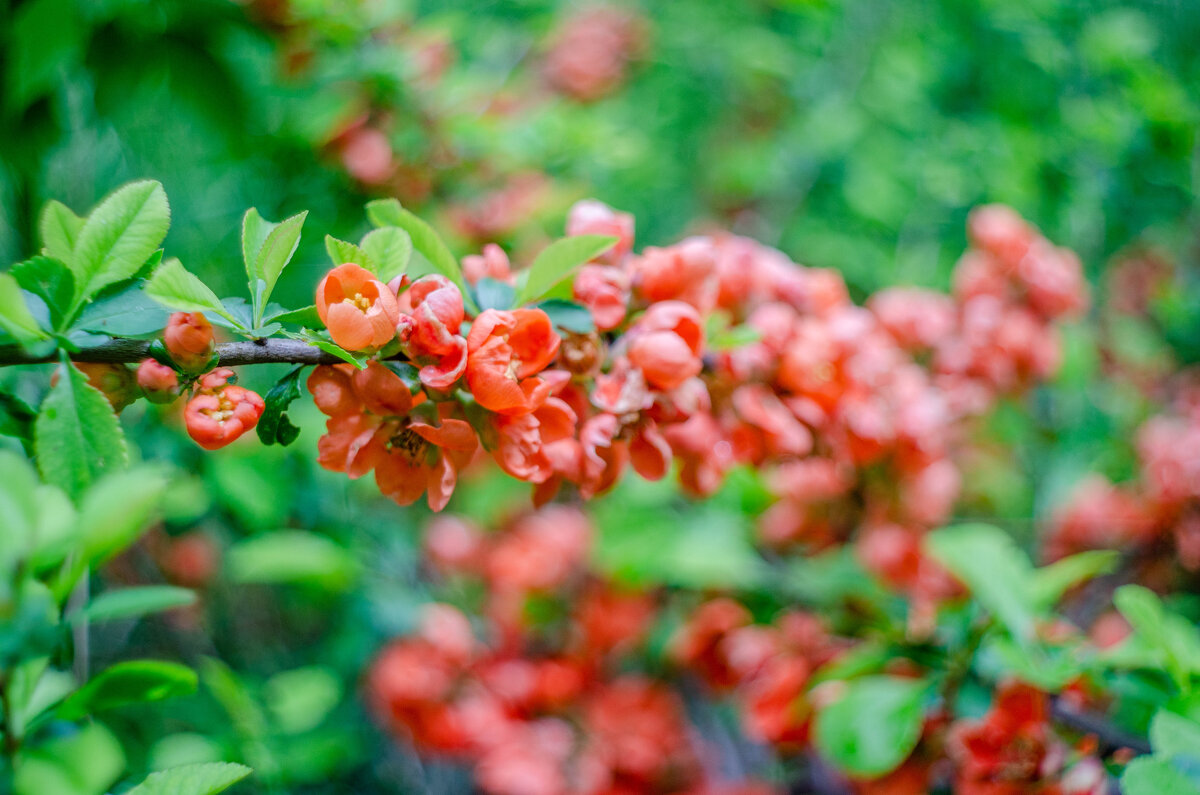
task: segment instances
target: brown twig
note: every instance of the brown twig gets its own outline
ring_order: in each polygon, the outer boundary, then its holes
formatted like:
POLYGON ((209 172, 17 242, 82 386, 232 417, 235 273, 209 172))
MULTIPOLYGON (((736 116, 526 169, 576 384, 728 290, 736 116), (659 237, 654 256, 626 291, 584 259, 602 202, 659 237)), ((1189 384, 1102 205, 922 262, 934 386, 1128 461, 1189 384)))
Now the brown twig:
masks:
MULTIPOLYGON (((303 341, 281 338, 272 338, 253 341, 241 341, 218 344, 216 348, 221 366, 278 363, 303 364, 334 364, 343 360, 303 341)), ((90 363, 137 363, 149 357, 150 342, 118 338, 97 346, 84 349, 69 355, 72 361, 90 363)), ((2 346, 0 350, 0 366, 57 362, 57 352, 41 357, 28 357, 16 346, 2 346)))

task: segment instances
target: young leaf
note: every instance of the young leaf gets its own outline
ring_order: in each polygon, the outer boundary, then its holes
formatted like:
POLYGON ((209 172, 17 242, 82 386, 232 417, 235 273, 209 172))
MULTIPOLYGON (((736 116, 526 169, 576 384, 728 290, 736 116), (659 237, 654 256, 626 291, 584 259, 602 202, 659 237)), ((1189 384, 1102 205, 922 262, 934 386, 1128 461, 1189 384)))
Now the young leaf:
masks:
POLYGON ((563 238, 552 243, 541 251, 523 275, 523 281, 517 293, 517 305, 523 305, 546 295, 553 287, 571 276, 579 267, 610 248, 618 242, 617 237, 594 235, 580 235, 563 238))
POLYGON ((407 269, 413 253, 412 239, 405 231, 397 227, 385 227, 370 232, 363 237, 360 248, 374 261, 373 270, 381 281, 387 282, 403 274, 407 269))
POLYGON ((134 660, 115 664, 94 677, 61 704, 56 714, 63 720, 74 720, 90 714, 134 703, 164 700, 194 693, 197 687, 197 676, 191 669, 176 663, 152 660, 134 660))
POLYGON ((1031 639, 1035 614, 1032 589, 1032 566, 1023 552, 1019 550, 1008 535, 998 528, 981 524, 966 524, 939 530, 927 536, 925 542, 930 554, 966 585, 977 600, 997 618, 1017 641, 1023 643, 1031 639))
POLYGON ((185 765, 153 773, 143 782, 126 793, 126 795, 216 795, 249 776, 253 772, 251 768, 236 763, 218 762, 185 765))
POLYGON ((278 444, 286 446, 294 442, 299 433, 299 428, 294 425, 286 414, 286 410, 290 403, 301 396, 299 377, 305 367, 301 366, 294 369, 280 379, 268 392, 265 398, 265 408, 256 428, 260 440, 267 445, 278 444))
POLYGON ((1094 550, 1076 554, 1036 570, 1033 575, 1033 601, 1036 608, 1047 611, 1060 599, 1065 592, 1074 586, 1099 575, 1112 571, 1119 558, 1119 553, 1113 550, 1094 550))
POLYGON ((109 296, 101 297, 84 308, 73 325, 75 329, 84 330, 114 336, 134 338, 156 336, 161 334, 167 323, 170 314, 162 305, 151 299, 140 286, 135 285, 109 296))
POLYGON ((243 583, 299 583, 312 584, 334 590, 340 590, 350 584, 357 574, 358 566, 351 554, 326 537, 299 530, 284 530, 259 535, 235 544, 229 551, 227 558, 228 573, 233 581, 243 583))
POLYGON ((591 312, 583 305, 575 302, 554 298, 539 302, 533 307, 543 310, 549 317, 553 325, 568 332, 579 334, 587 334, 595 331, 595 324, 591 312))
POLYGON ((61 329, 75 293, 74 277, 72 271, 61 261, 44 256, 37 256, 13 266, 9 272, 17 281, 21 288, 40 297, 49 309, 51 322, 55 329, 61 329))
POLYGON ((366 365, 366 356, 348 351, 308 329, 305 329, 298 333, 284 332, 289 338, 302 340, 323 351, 337 357, 359 369, 364 369, 366 365))
POLYGON ((102 394, 88 383, 86 377, 66 359, 64 354, 58 382, 50 391, 43 403, 35 425, 35 446, 38 466, 45 481, 60 487, 76 498, 101 474, 123 468, 127 460, 125 440, 113 408, 102 394))
POLYGON ((72 620, 83 620, 94 622, 133 618, 193 604, 197 598, 195 592, 189 589, 172 586, 145 586, 127 588, 103 593, 95 597, 87 607, 71 616, 72 620))
POLYGON ((870 676, 848 681, 841 697, 821 710, 815 721, 815 743, 821 754, 841 770, 856 776, 872 778, 886 774, 900 765, 914 749, 920 737, 922 725, 922 704, 926 691, 926 683, 920 680, 887 676, 870 676))
POLYGON ((325 238, 325 247, 332 263, 335 267, 343 264, 352 263, 374 272, 376 267, 373 260, 365 251, 355 244, 344 241, 327 234, 325 238))
POLYGON ((242 251, 245 268, 249 281, 257 277, 257 264, 259 255, 269 235, 279 224, 264 220, 255 208, 250 208, 244 213, 242 231, 242 251))
POLYGON ((223 318, 236 328, 244 329, 245 325, 237 320, 226 308, 217 296, 204 282, 184 268, 178 259, 168 258, 158 269, 147 283, 145 289, 146 294, 168 308, 179 311, 212 313, 223 318))
POLYGON ((79 217, 63 204, 55 200, 51 200, 45 205, 39 220, 39 231, 43 246, 43 253, 64 263, 71 261, 78 236, 84 225, 84 219, 79 217))
POLYGON ((512 286, 504 282, 488 277, 483 277, 474 287, 478 305, 481 310, 492 309, 507 310, 513 307, 515 292, 512 286))
POLYGON ((432 227, 423 220, 404 208, 394 199, 380 199, 369 202, 366 207, 368 216, 372 223, 379 227, 395 226, 407 233, 410 238, 413 249, 423 255, 437 271, 448 278, 458 286, 466 301, 471 302, 469 292, 458 261, 432 227))
POLYGON ((257 254, 253 267, 248 269, 248 275, 251 291, 255 296, 254 326, 258 324, 262 314, 262 310, 270 296, 282 271, 290 261, 298 246, 303 225, 308 211, 304 211, 277 224, 270 230, 257 254), (266 284, 260 293, 255 288, 255 282, 260 279, 266 284))
POLYGON ((304 328, 318 330, 323 329, 324 325, 314 304, 309 306, 293 310, 285 310, 281 308, 273 314, 269 313, 264 318, 264 322, 298 325, 304 328))
POLYGON ((49 338, 49 335, 39 326, 27 306, 24 295, 16 279, 10 273, 2 273, 0 277, 0 327, 7 331, 20 346, 25 347, 49 338))
POLYGON ((161 185, 155 181, 139 181, 122 187, 105 199, 89 216, 79 233, 71 258, 67 263, 75 273, 76 289, 75 305, 79 305, 106 285, 127 279, 134 275, 161 244, 169 228, 170 210, 166 195, 161 185))

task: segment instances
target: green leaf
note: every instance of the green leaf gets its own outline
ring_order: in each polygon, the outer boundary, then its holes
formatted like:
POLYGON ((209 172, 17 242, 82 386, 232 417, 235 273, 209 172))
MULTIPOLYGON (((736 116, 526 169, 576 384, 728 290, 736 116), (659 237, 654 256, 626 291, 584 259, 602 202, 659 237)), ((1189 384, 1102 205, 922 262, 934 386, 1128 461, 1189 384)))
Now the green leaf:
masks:
POLYGON ((333 237, 327 234, 325 238, 325 247, 332 263, 335 267, 344 264, 356 264, 370 271, 375 272, 375 265, 372 257, 357 245, 333 237))
POLYGON ((549 317, 553 325, 568 332, 579 334, 587 334, 595 331, 595 322, 589 309, 581 304, 563 299, 553 298, 537 303, 533 307, 543 310, 549 317))
POLYGON ((5 475, 0 481, 0 517, 4 517, 4 532, 0 534, 0 577, 7 578, 14 565, 26 556, 34 540, 38 524, 38 505, 36 498, 38 483, 36 474, 24 457, 13 452, 0 450, 0 471, 5 475))
POLYGON ((295 734, 315 729, 339 703, 342 697, 341 683, 336 674, 328 668, 320 666, 311 666, 282 672, 274 675, 267 681, 265 689, 266 702, 277 725, 286 732, 295 734))
POLYGON ((413 243, 411 237, 402 229, 395 227, 385 227, 366 233, 361 242, 361 249, 370 257, 374 264, 373 270, 381 281, 387 282, 403 274, 407 269, 413 253, 413 243))
POLYGON ((35 445, 38 467, 45 481, 58 486, 74 497, 78 497, 101 474, 123 468, 127 461, 126 444, 118 421, 112 407, 100 392, 88 384, 85 376, 64 358, 64 362, 59 371, 59 381, 50 391, 43 403, 35 425, 35 445))
POLYGON ((156 271, 147 283, 145 289, 145 294, 172 310, 188 312, 206 312, 215 314, 223 318, 236 328, 242 329, 247 328, 222 303, 215 293, 199 278, 185 269, 177 258, 168 258, 156 271))
POLYGON ((73 325, 74 328, 113 336, 133 338, 144 338, 161 334, 169 318, 169 311, 150 297, 140 286, 135 285, 109 296, 102 297, 85 307, 73 325))
POLYGON ((27 306, 24 295, 16 279, 9 273, 2 273, 0 277, 0 326, 12 336, 18 344, 24 347, 48 338, 49 336, 38 324, 27 306))
POLYGON ((297 583, 312 584, 334 590, 342 589, 353 581, 358 571, 357 563, 350 553, 326 537, 299 530, 283 530, 257 536, 237 543, 229 551, 227 557, 227 570, 232 580, 242 583, 297 583))
POLYGON ((46 303, 54 328, 60 328, 70 307, 75 293, 74 276, 70 269, 61 261, 44 256, 38 256, 12 266, 10 273, 24 290, 39 296, 46 303))
POLYGON ((126 795, 213 795, 222 792, 247 777, 254 771, 250 768, 240 764, 221 762, 187 765, 153 773, 143 782, 126 793, 126 795))
POLYGON ((76 306, 107 285, 132 277, 160 246, 166 235, 170 221, 170 208, 162 185, 155 181, 141 181, 126 185, 108 196, 89 216, 80 231, 71 259, 67 262, 76 276, 76 306))
POLYGON ((517 292, 516 305, 524 305, 546 295, 553 287, 571 276, 581 266, 609 249, 619 241, 617 237, 596 235, 580 235, 563 238, 552 243, 541 251, 521 277, 522 282, 517 292))
POLYGON ((195 592, 189 589, 166 585, 135 587, 106 592, 97 596, 81 611, 73 616, 73 618, 96 622, 133 618, 193 604, 197 598, 195 592))
POLYGON ((348 351, 309 329, 305 329, 298 333, 285 332, 285 336, 295 339, 302 340, 323 351, 337 357, 359 369, 364 369, 366 366, 367 356, 348 351))
POLYGON ((90 31, 80 6, 70 0, 31 0, 20 4, 6 5, 4 68, 5 82, 0 91, 6 109, 15 119, 33 102, 59 85, 67 83, 69 75, 83 58, 90 31))
POLYGON ((894 770, 909 756, 920 738, 923 717, 922 704, 927 688, 925 681, 887 676, 871 676, 848 681, 840 698, 823 708, 817 715, 815 727, 816 746, 823 756, 844 772, 857 776, 875 778, 894 770))
POLYGON ((34 748, 23 750, 18 760, 14 778, 14 793, 20 795, 103 795, 120 776, 125 766, 125 758, 120 744, 114 735, 101 724, 92 721, 74 733, 57 737, 34 748))
POLYGON ((299 433, 299 428, 294 425, 286 414, 286 410, 290 403, 301 396, 299 377, 305 367, 301 366, 295 368, 280 379, 268 392, 265 398, 265 407, 256 428, 260 440, 267 445, 278 444, 286 446, 294 442, 299 433))
POLYGON ((936 531, 926 536, 925 543, 930 554, 966 585, 976 599, 1000 621, 1018 642, 1025 643, 1032 638, 1035 613, 1032 588, 1033 569, 1028 559, 1007 534, 993 526, 981 524, 966 524, 936 531))
POLYGON ((720 351, 733 350, 759 341, 762 337, 761 332, 752 326, 746 325, 739 325, 720 330, 708 339, 706 346, 709 350, 720 351))
POLYGON ((404 208, 396 199, 380 199, 369 202, 366 206, 368 217, 372 223, 379 227, 395 226, 407 233, 411 240, 412 247, 429 261, 435 270, 450 279, 464 295, 464 300, 470 302, 469 290, 463 276, 459 262, 433 228, 423 220, 404 208))
POLYGON ((161 471, 152 465, 141 465, 132 469, 108 473, 94 484, 83 496, 79 516, 80 538, 85 559, 97 563, 102 562, 121 552, 135 541, 146 530, 159 507, 169 481, 161 471))
POLYGON ((269 314, 264 318, 264 322, 298 325, 304 328, 319 330, 325 327, 314 304, 309 306, 293 310, 285 310, 281 309, 273 314, 269 314))
POLYGON ((20 439, 27 449, 31 451, 34 424, 37 414, 25 401, 13 394, 0 390, 0 435, 14 437, 20 439))
POLYGON ((248 265, 247 270, 251 291, 255 297, 254 306, 254 325, 258 325, 263 309, 273 290, 281 273, 291 260, 299 244, 302 228, 308 212, 304 211, 277 224, 270 230, 258 251, 252 268, 248 265), (260 291, 255 289, 256 280, 261 280, 266 284, 260 291))
POLYGON ((1119 553, 1113 550, 1094 550, 1073 555, 1036 570, 1033 575, 1033 605, 1040 610, 1047 610, 1053 607, 1067 590, 1085 581, 1113 570, 1119 559, 1119 553))
POLYGON ((488 277, 483 277, 474 287, 477 304, 481 310, 492 309, 507 310, 513 307, 515 292, 512 286, 504 282, 488 277))
POLYGON ((70 262, 77 239, 85 221, 63 204, 55 200, 51 200, 45 205, 39 220, 39 231, 43 246, 43 254, 65 263, 70 262))
POLYGON ((252 282, 257 276, 257 266, 259 255, 269 235, 279 224, 264 220, 255 208, 249 208, 244 215, 242 229, 242 246, 243 260, 248 278, 252 282))
POLYGON ((185 666, 170 662, 153 660, 134 660, 115 664, 94 677, 64 701, 58 709, 58 716, 65 720, 75 720, 91 714, 135 703, 165 700, 195 693, 198 681, 196 673, 185 666))
POLYGON ((1129 763, 1121 777, 1121 792, 1125 795, 1194 795, 1199 792, 1186 775, 1166 761, 1147 757, 1140 757, 1129 763))
POLYGON ((1152 720, 1150 728, 1150 739, 1155 756, 1169 758, 1176 756, 1200 756, 1200 723, 1165 709, 1159 709, 1152 720))

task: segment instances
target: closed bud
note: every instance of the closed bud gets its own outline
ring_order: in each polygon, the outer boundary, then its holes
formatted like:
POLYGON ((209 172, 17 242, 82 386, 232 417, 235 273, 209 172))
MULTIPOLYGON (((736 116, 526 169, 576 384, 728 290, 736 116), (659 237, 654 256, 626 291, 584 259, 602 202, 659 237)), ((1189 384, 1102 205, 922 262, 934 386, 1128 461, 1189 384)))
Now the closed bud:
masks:
POLYGON ((180 389, 177 374, 173 369, 150 358, 146 358, 138 367, 136 376, 138 385, 147 399, 155 403, 163 404, 173 402, 180 393, 180 389))
POLYGON ((185 313, 179 312, 171 315, 163 335, 164 343, 173 360, 183 369, 190 372, 201 372, 206 369, 215 349, 212 326, 201 312, 185 313))

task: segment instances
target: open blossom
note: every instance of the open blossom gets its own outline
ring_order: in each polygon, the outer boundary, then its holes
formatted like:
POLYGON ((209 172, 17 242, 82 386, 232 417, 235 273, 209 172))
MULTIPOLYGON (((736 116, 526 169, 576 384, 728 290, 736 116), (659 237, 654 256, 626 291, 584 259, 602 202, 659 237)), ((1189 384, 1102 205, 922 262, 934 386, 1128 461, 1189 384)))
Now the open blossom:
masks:
POLYGON ((485 278, 511 283, 514 278, 508 257, 502 248, 494 243, 489 243, 484 246, 480 255, 468 255, 462 258, 462 267, 464 276, 469 283, 473 285, 485 278))
POLYGON ((639 294, 650 303, 674 300, 687 302, 701 312, 708 312, 715 306, 719 285, 716 267, 717 253, 712 241, 705 237, 692 237, 666 248, 649 247, 631 263, 634 285, 639 294))
POLYGON ((419 377, 423 384, 431 389, 446 390, 464 374, 467 364, 467 342, 458 332, 464 319, 463 297, 457 286, 444 276, 429 275, 414 281, 402 298, 411 306, 411 313, 401 316, 397 331, 410 358, 420 366, 419 377))
POLYGON ((561 341, 545 312, 539 309, 520 309, 509 311, 489 309, 479 315, 473 323, 467 340, 468 360, 466 367, 466 381, 476 401, 485 408, 498 413, 513 415, 530 413, 544 402, 550 391, 550 385, 535 376, 547 367, 557 354, 561 341))
POLYGON ((394 338, 399 320, 399 310, 396 295, 369 271, 355 264, 347 263, 334 268, 319 283, 316 294, 316 307, 321 320, 325 323, 334 342, 347 350, 356 351, 379 348, 394 338))
POLYGON ((207 367, 214 350, 213 327, 201 312, 186 313, 178 312, 171 315, 163 334, 164 344, 175 363, 188 372, 201 372, 207 367))
POLYGON ((630 284, 628 276, 621 270, 615 267, 603 265, 586 265, 577 273, 573 287, 574 298, 588 308, 598 329, 605 331, 615 328, 626 318, 630 296, 630 284))
POLYGON ((702 370, 701 356, 704 342, 704 331, 699 315, 693 307, 681 301, 662 301, 652 305, 638 322, 628 354, 630 362, 641 370, 648 384, 655 388, 668 391, 678 387, 702 370))
POLYGON ((211 387, 201 383, 200 390, 185 406, 185 426, 190 437, 205 450, 215 450, 227 445, 255 427, 265 408, 264 400, 256 393, 241 387, 225 383, 226 375, 222 375, 221 380, 209 382, 211 387))

